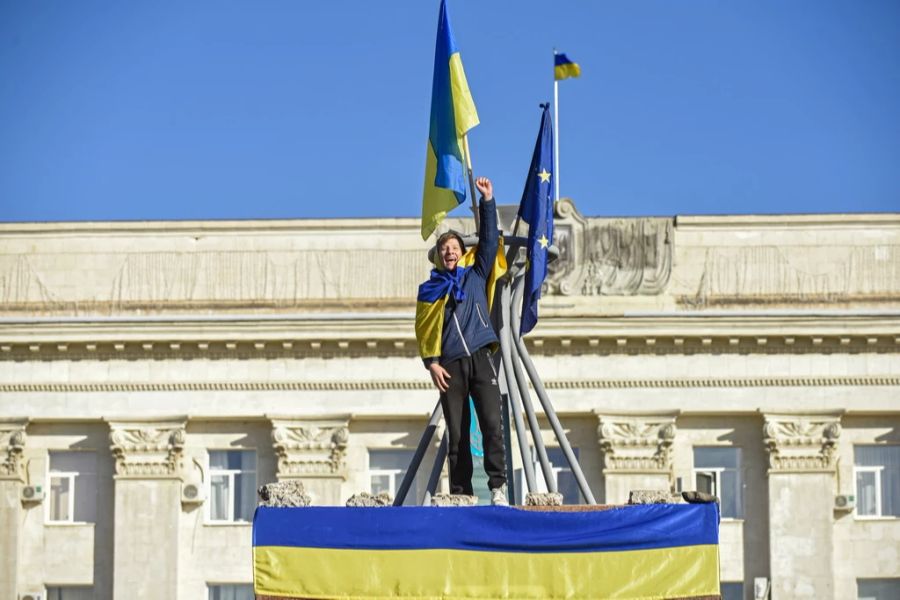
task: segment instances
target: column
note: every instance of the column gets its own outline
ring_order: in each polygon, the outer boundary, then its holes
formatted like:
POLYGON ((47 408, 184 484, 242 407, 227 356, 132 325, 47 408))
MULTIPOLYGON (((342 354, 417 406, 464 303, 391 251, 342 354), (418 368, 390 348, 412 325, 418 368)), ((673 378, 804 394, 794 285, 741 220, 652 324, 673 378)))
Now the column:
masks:
POLYGON ((277 477, 279 481, 294 479, 301 480, 314 505, 339 505, 341 501, 341 485, 346 479, 345 455, 349 436, 349 416, 322 418, 271 418, 273 443, 277 459, 277 477))
POLYGON ((773 600, 803 598, 834 599, 833 564, 833 509, 834 505, 837 445, 841 432, 840 415, 803 415, 765 414, 764 440, 769 456, 768 484, 769 492, 770 562, 773 600))
POLYGON ((599 415, 598 435, 600 448, 603 455, 605 490, 605 502, 609 504, 624 504, 632 490, 658 490, 667 492, 671 491, 673 478, 671 448, 676 434, 675 415, 649 416, 599 415))
POLYGON ((163 598, 177 599, 178 583, 178 524, 181 507, 181 493, 182 453, 185 440, 185 418, 169 420, 110 422, 111 451, 115 460, 114 599, 119 600, 131 599, 152 600, 163 598))
POLYGON ((26 438, 25 428, 27 423, 26 419, 0 421, 0 557, 0 598, 17 598, 17 580, 20 558, 20 542, 22 515, 20 496, 22 486, 25 480, 23 455, 26 438))

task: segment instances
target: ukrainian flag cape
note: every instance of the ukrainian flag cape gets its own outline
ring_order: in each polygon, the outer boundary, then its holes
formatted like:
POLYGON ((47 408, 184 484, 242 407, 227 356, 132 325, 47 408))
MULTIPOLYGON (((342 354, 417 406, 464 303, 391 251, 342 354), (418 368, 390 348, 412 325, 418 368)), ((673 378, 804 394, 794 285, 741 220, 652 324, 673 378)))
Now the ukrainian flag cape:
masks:
POLYGON ((716 503, 643 505, 575 512, 544 512, 495 507, 411 507, 345 508, 341 507, 257 508, 253 526, 254 589, 262 597, 321 599, 347 598, 362 599, 506 599, 535 600, 615 598, 619 600, 719 598, 718 512, 716 503))
MULTIPOLYGON (((432 270, 431 278, 419 286, 415 326, 419 354, 423 358, 439 357, 441 353, 441 346, 444 311, 449 294, 461 292, 460 287, 464 276, 474 263, 477 251, 477 245, 469 249, 461 258, 453 275, 437 269, 432 270)), ((500 237, 496 258, 487 282, 488 309, 491 310, 497 281, 507 270, 503 239, 500 237)), ((437 266, 440 258, 436 251, 434 261, 437 266)))

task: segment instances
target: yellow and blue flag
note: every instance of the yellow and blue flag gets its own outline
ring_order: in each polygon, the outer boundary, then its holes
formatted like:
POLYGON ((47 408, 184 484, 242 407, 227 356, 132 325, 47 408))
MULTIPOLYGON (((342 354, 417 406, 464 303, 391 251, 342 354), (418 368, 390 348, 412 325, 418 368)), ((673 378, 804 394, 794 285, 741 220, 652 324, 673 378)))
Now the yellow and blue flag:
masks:
POLYGON ((446 6, 446 0, 441 0, 435 54, 429 135, 427 148, 425 178, 423 194, 421 228, 422 239, 427 239, 444 218, 448 212, 466 200, 466 167, 462 151, 464 135, 479 122, 477 114, 466 79, 458 48, 453 35, 446 6))
POLYGON ((525 334, 532 330, 538 320, 538 300, 541 295, 541 288, 547 274, 548 250, 553 238, 553 204, 551 195, 553 184, 553 133, 548 104, 541 104, 543 110, 540 128, 519 209, 519 215, 529 226, 527 246, 528 266, 525 276, 521 323, 521 335, 525 334))
POLYGON ((637 505, 604 510, 554 512, 492 507, 393 507, 371 508, 320 507, 284 508, 258 507, 253 522, 254 591, 259 596, 286 598, 510 598, 548 600, 567 598, 678 599, 719 597, 718 512, 716 503, 637 505))
POLYGON ((581 72, 580 67, 577 63, 572 62, 566 55, 565 53, 554 53, 554 77, 557 81, 572 77, 576 78, 580 76, 581 72))

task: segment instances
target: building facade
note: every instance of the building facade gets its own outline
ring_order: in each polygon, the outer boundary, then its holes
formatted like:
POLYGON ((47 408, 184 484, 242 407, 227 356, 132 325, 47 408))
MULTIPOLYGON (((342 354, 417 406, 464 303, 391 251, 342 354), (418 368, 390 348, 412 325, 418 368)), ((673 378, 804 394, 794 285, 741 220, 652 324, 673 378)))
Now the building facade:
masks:
MULTIPOLYGON (((416 355, 413 322, 415 292, 430 269, 414 218, 292 221, 2 224, 0 237, 0 598, 228 599, 250 597, 252 516, 258 484, 300 478, 318 504, 342 504, 354 492, 395 490, 438 397, 416 355)), ((623 503, 632 489, 705 489, 721 497, 721 574, 725 598, 896 598, 900 592, 900 214, 586 219, 565 199, 557 205, 559 260, 552 264, 537 326, 526 342, 598 503, 623 503)), ((559 486, 569 501, 581 501, 548 422, 540 420, 559 486)), ((445 226, 472 231, 470 222, 451 219, 445 226)))

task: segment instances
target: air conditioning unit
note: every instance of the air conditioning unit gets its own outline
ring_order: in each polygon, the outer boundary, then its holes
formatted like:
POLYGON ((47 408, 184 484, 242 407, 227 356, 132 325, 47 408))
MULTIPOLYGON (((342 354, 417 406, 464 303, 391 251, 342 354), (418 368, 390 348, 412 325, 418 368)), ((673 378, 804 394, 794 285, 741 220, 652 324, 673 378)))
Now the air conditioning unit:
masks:
POLYGON ((32 592, 27 592, 19 595, 19 600, 44 600, 44 596, 43 592, 39 591, 32 592))
POLYGON ((45 497, 45 493, 41 485, 24 485, 20 491, 20 498, 23 503, 39 503, 43 501, 45 497))
POLYGON ((834 510, 839 511, 853 511, 856 505, 855 495, 840 494, 835 496, 834 501, 834 510))
POLYGON ((181 498, 182 504, 200 504, 204 502, 205 498, 205 487, 200 484, 192 483, 185 483, 182 485, 181 498))

